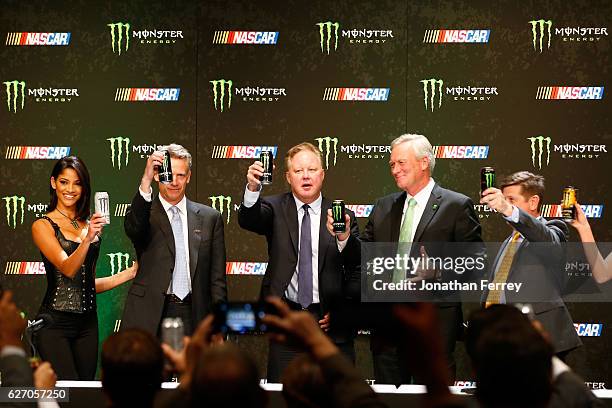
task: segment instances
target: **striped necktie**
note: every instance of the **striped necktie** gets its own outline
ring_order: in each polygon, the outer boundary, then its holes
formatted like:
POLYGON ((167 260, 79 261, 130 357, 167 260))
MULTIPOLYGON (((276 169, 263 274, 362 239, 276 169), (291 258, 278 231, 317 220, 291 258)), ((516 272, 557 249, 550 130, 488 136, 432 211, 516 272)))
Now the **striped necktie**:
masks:
MULTIPOLYGON (((518 241, 520 234, 516 231, 508 243, 506 250, 502 258, 499 263, 499 267, 495 275, 493 283, 497 284, 500 283, 506 283, 512 264, 515 255, 520 244, 518 241)), ((493 289, 495 290, 490 290, 486 300, 485 307, 488 307, 493 304, 499 304, 503 290, 499 289, 493 289)))

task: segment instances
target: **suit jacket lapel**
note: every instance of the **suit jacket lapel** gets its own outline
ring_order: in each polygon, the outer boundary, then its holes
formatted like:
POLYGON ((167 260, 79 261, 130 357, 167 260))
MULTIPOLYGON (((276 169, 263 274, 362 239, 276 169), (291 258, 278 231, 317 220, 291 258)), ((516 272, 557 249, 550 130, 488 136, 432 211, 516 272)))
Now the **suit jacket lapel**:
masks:
POLYGON ((398 195, 395 201, 393 202, 390 213, 390 237, 389 242, 398 242, 400 233, 403 210, 405 202, 407 196, 406 192, 402 192, 402 193, 398 195))
POLYGON ((323 269, 325 258, 326 252, 332 241, 335 241, 335 239, 327 230, 327 210, 331 208, 331 202, 327 199, 323 197, 321 208, 320 216, 319 237, 318 262, 318 270, 319 276, 323 269))
POLYGON ((292 242, 292 246, 296 255, 297 255, 298 251, 298 244, 299 240, 298 233, 299 229, 297 217, 297 210, 295 202, 291 193, 287 193, 285 197, 284 202, 284 214, 287 227, 288 226, 290 237, 292 242))
POLYGON ((190 275, 192 280, 193 280, 197 267, 198 253, 200 246, 200 242, 202 238, 202 220, 199 214, 199 209, 189 200, 187 200, 187 218, 188 230, 190 275))
POLYGON ((416 230, 414 237, 413 242, 419 242, 425 230, 435 214, 437 210, 440 206, 441 200, 441 195, 437 183, 434 187, 425 207, 424 211, 416 230))
POLYGON ((151 208, 151 217, 155 219, 161 230, 164 235, 165 241, 173 258, 175 255, 175 246, 174 237, 171 225, 167 215, 158 197, 156 197, 153 201, 151 208))

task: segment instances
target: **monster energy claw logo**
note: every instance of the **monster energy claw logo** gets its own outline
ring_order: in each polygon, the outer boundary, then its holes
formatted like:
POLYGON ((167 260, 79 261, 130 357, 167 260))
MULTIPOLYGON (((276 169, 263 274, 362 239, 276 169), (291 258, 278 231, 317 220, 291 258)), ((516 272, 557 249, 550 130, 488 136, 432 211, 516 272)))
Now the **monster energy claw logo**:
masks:
POLYGON ((129 162, 129 153, 130 139, 122 137, 116 137, 106 139, 110 142, 111 156, 112 164, 113 168, 117 165, 119 170, 121 169, 122 163, 121 158, 123 154, 124 158, 124 166, 127 166, 129 162))
POLYGON ((222 113, 224 110, 224 103, 226 92, 226 85, 227 87, 227 109, 231 108, 232 90, 233 82, 230 80, 219 79, 221 80, 213 80, 209 82, 212 84, 213 89, 213 93, 214 103, 215 110, 218 110, 218 103, 222 113))
POLYGON ((222 215, 226 212, 226 222, 228 225, 230 221, 231 207, 231 202, 232 200, 230 196, 225 196, 221 195, 219 196, 210 196, 209 199, 211 200, 212 206, 215 210, 219 211, 222 215), (223 206, 225 202, 225 207, 223 206))
POLYGON ((332 27, 334 30, 335 41, 334 46, 334 51, 338 50, 337 49, 338 43, 338 37, 339 23, 335 22, 335 23, 327 21, 329 22, 319 23, 315 25, 319 26, 320 42, 321 50, 323 54, 326 48, 328 56, 330 53, 330 46, 332 34, 332 27), (324 44, 327 44, 325 49, 324 44))
POLYGON ((548 41, 547 42, 547 48, 550 48, 551 38, 552 20, 533 20, 528 22, 532 25, 533 48, 537 51, 537 44, 539 41, 539 49, 541 54, 543 50, 543 41, 545 34, 545 29, 547 28, 548 41))
POLYGON ((494 185, 495 174, 493 173, 485 173, 485 177, 486 187, 489 188, 493 187, 494 185))
POLYGON ((111 276, 123 270, 128 268, 129 259, 130 257, 129 253, 123 253, 119 252, 117 253, 111 253, 106 255, 111 259, 109 259, 111 270, 111 276))
POLYGON ((111 24, 107 24, 110 28, 111 37, 113 53, 115 53, 117 48, 118 55, 121 55, 122 49, 122 41, 125 37, 125 47, 124 52, 128 51, 129 45, 130 23, 112 23, 111 24))
POLYGON ((15 80, 13 81, 7 81, 3 82, 6 87, 7 101, 8 110, 11 111, 12 110, 15 114, 17 111, 18 101, 21 97, 21 108, 23 110, 25 102, 25 81, 19 81, 15 80))
POLYGON ((333 144, 333 166, 337 165, 336 164, 337 158, 337 152, 338 138, 323 137, 321 138, 317 138, 315 139, 318 143, 319 150, 325 154, 325 161, 326 169, 330 168, 329 167, 329 159, 330 153, 332 149, 332 142, 333 144))
POLYGON ((5 202, 6 216, 8 226, 15 229, 18 223, 18 219, 20 219, 20 224, 23 224, 24 220, 25 197, 21 196, 6 196, 2 198, 5 202), (20 217, 17 216, 20 212, 20 217))
POLYGON ((334 222, 337 220, 341 220, 342 218, 342 205, 338 204, 334 204, 332 208, 333 212, 333 218, 334 222))
POLYGON ((429 105, 432 112, 434 111, 434 104, 436 92, 436 85, 438 91, 439 97, 438 108, 440 108, 442 103, 442 92, 443 80, 439 79, 432 79, 434 78, 419 81, 423 84, 424 99, 425 107, 426 111, 429 105))
POLYGON ((542 158, 544 150, 544 142, 546 142, 546 155, 547 153, 546 161, 546 165, 550 164, 549 163, 550 157, 550 153, 551 137, 538 136, 534 137, 526 138, 531 141, 532 162, 534 167, 536 167, 536 152, 537 150, 538 162, 538 168, 541 169, 542 167, 542 158), (535 145, 537 141, 537 146, 535 145))

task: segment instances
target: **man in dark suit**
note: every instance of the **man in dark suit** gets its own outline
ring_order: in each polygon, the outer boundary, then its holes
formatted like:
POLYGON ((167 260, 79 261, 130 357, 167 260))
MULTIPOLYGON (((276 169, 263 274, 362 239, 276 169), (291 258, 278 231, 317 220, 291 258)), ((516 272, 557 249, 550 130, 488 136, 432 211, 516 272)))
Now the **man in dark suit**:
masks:
POLYGON ((568 352, 582 344, 574 328, 571 317, 560 295, 565 281, 564 271, 565 255, 564 244, 567 240, 568 228, 562 220, 551 220, 547 221, 540 216, 540 212, 544 190, 544 177, 524 171, 510 175, 500 183, 500 189, 490 188, 484 191, 481 202, 501 214, 513 229, 513 233, 504 242, 492 265, 489 282, 502 283, 523 283, 522 291, 493 290, 484 292, 483 299, 487 304, 523 302, 531 303, 536 317, 550 335, 555 351, 563 359, 568 352))
MULTIPOLYGON (((341 302, 349 298, 359 300, 359 259, 346 259, 342 256, 336 239, 326 229, 327 215, 332 202, 320 194, 325 174, 322 166, 321 151, 310 143, 302 143, 288 150, 286 158, 286 178, 292 192, 260 198, 261 185, 260 178, 263 173, 262 163, 257 161, 249 167, 247 174, 247 186, 239 214, 239 224, 243 228, 267 237, 269 260, 261 290, 261 298, 272 295, 282 297, 292 308, 308 310, 315 315, 321 326, 344 352, 354 357, 353 333, 345 330, 335 330, 329 323, 329 313, 335 302, 341 302)), ((271 342, 268 363, 268 382, 278 382, 283 368, 296 355, 296 350, 271 342)), ((347 210, 345 233, 358 234, 358 227, 353 213, 347 210)))
POLYGON ((164 153, 156 150, 148 159, 139 189, 126 216, 124 227, 136 250, 140 267, 127 296, 122 322, 122 328, 141 328, 158 335, 162 318, 171 317, 182 317, 186 335, 190 335, 197 324, 210 311, 214 303, 225 301, 227 296, 225 272, 226 255, 225 251, 223 221, 219 212, 207 206, 187 199, 184 194, 191 175, 191 155, 183 146, 172 144, 167 147, 171 159, 172 183, 161 183, 156 169, 163 165, 164 153), (151 186, 153 179, 158 180, 159 196, 153 197, 151 186))
MULTIPOLYGON (((395 139, 391 144, 390 169, 397 186, 401 191, 378 199, 370 216, 364 232, 357 241, 350 236, 345 251, 360 258, 359 242, 400 243, 402 247, 407 247, 412 258, 426 253, 424 248, 425 244, 437 244, 450 242, 469 243, 478 251, 469 256, 476 256, 484 254, 481 236, 481 228, 471 200, 465 195, 439 187, 431 177, 435 164, 435 159, 432 146, 425 136, 406 134, 395 139)), ((379 383, 397 384, 413 382, 411 374, 398 364, 399 358, 396 345, 389 339, 385 339, 381 334, 373 331, 371 339, 375 378, 379 383)), ((438 311, 441 332, 453 379, 455 366, 453 355, 456 341, 462 329, 462 315, 461 304, 456 302, 438 303, 438 311)), ((413 275, 400 278, 415 281, 434 278, 434 270, 420 270, 412 271, 413 275)))

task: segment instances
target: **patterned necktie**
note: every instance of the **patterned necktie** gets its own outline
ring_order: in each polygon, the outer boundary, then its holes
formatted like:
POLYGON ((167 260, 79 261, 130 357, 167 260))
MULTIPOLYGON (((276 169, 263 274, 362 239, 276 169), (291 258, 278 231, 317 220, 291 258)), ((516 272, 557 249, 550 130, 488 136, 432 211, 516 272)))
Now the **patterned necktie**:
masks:
POLYGON ((171 223, 175 244, 175 263, 172 278, 172 292, 182 300, 189 294, 189 277, 187 268, 185 244, 184 240, 182 223, 178 207, 172 206, 170 209, 173 215, 171 223))
MULTIPOLYGON (((410 247, 409 243, 413 242, 412 241, 412 229, 415 209, 417 202, 415 198, 411 197, 408 202, 408 206, 400 229, 398 253, 402 257, 404 252, 400 249, 409 249, 410 247), (401 245, 402 242, 405 245, 401 245)), ((406 278, 406 270, 402 269, 395 269, 393 273, 393 282, 398 283, 402 281, 406 278)))
MULTIPOLYGON (((516 231, 506 246, 507 248, 502 258, 499 262, 499 267, 495 275, 493 283, 506 283, 512 264, 513 260, 519 246, 518 240, 521 235, 516 231)), ((494 304, 499 304, 503 290, 499 289, 493 289, 495 290, 490 290, 486 300, 485 307, 488 307, 494 304)))
POLYGON ((312 266, 312 250, 311 227, 311 222, 309 212, 309 205, 303 205, 304 213, 302 220, 301 227, 299 245, 298 286, 298 302, 303 308, 307 308, 312 302, 313 297, 312 266))

